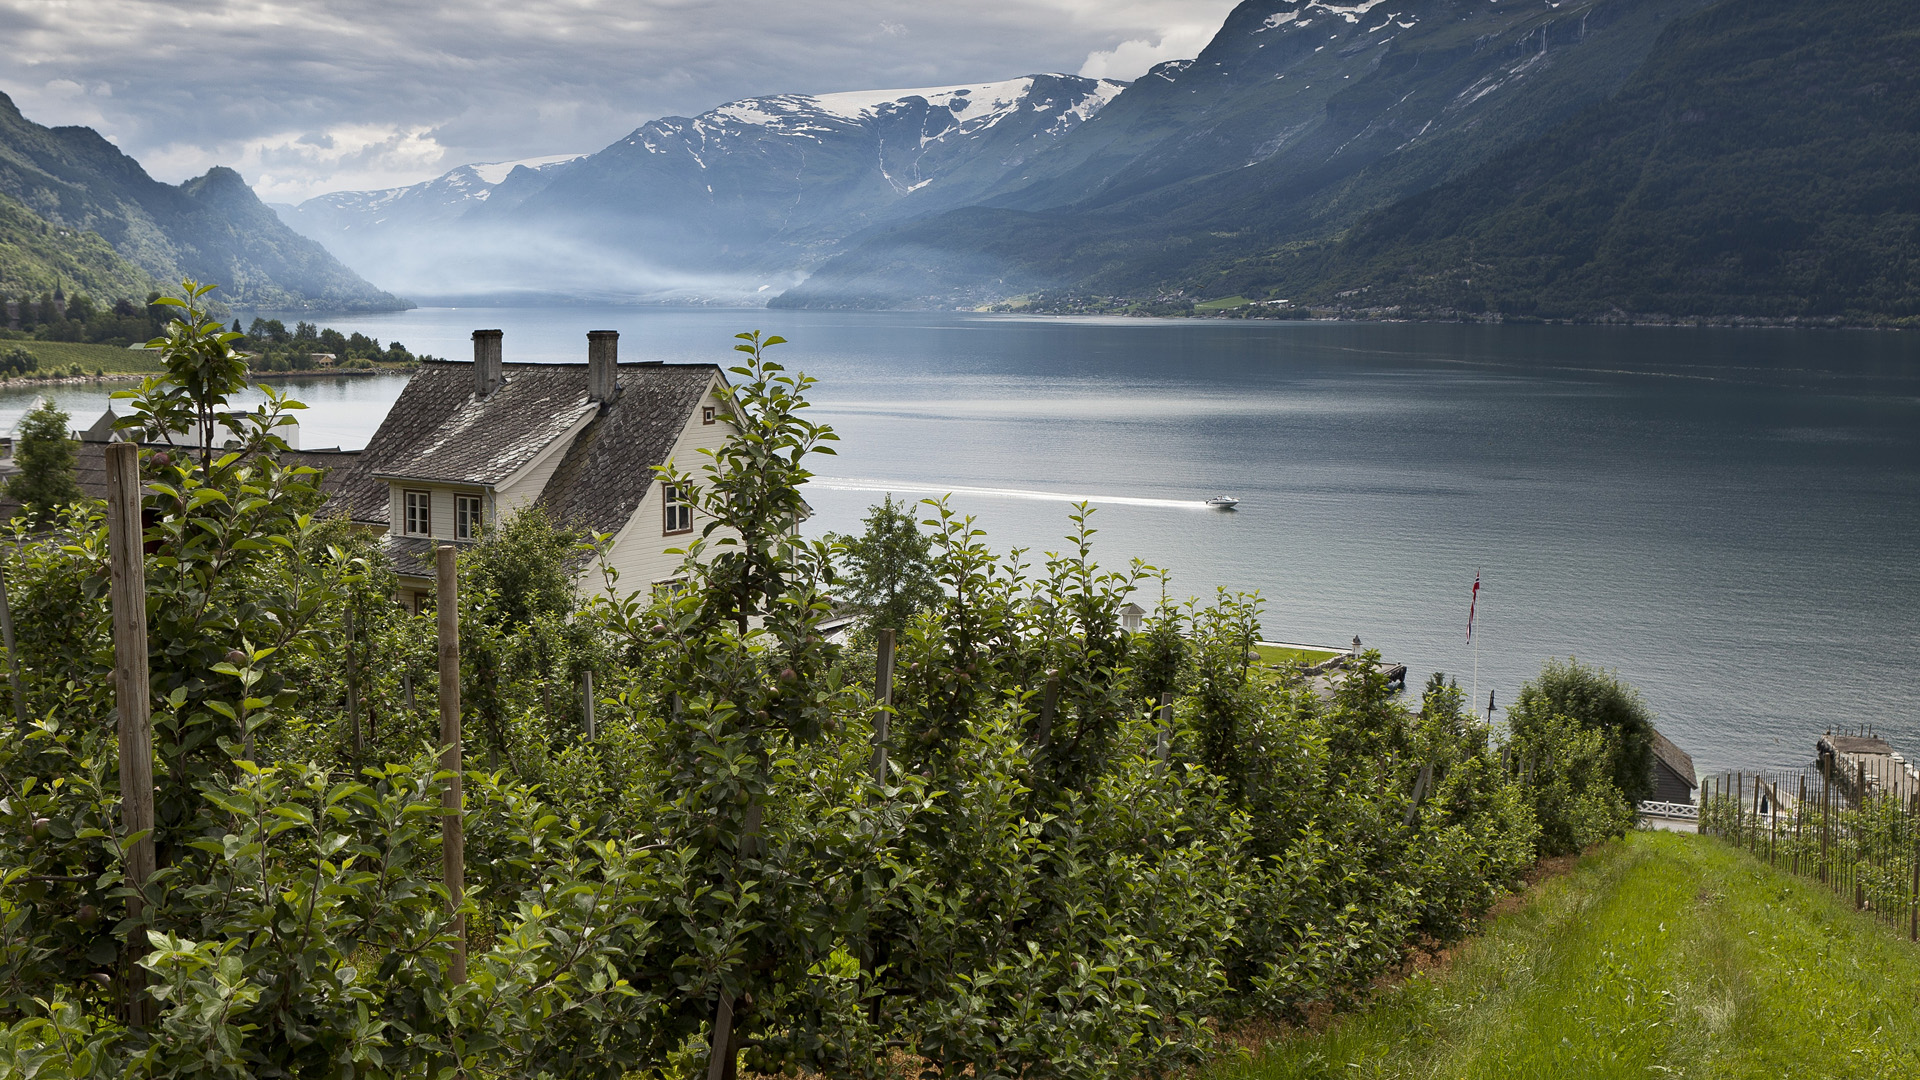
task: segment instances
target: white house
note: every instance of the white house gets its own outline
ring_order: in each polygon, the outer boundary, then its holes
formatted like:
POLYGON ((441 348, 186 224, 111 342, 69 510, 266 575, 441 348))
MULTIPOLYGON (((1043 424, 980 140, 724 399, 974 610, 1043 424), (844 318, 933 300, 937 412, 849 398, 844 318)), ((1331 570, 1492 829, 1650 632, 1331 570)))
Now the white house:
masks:
MULTIPOLYGON (((526 506, 542 506, 559 524, 613 536, 607 558, 619 571, 623 591, 670 586, 682 561, 666 549, 682 547, 702 525, 702 517, 672 485, 657 482, 652 468, 670 462, 696 476, 707 459, 698 450, 722 445, 729 432, 727 382, 716 364, 618 363, 616 331, 589 332, 587 364, 502 363, 502 331, 480 330, 473 333, 474 362, 427 361, 412 378, 363 452, 329 476, 330 509, 343 508, 355 523, 381 530, 401 582, 401 599, 415 607, 433 592, 433 549, 441 543, 472 544, 494 523, 526 506)), ((602 587, 597 566, 582 566, 581 589, 602 587)))

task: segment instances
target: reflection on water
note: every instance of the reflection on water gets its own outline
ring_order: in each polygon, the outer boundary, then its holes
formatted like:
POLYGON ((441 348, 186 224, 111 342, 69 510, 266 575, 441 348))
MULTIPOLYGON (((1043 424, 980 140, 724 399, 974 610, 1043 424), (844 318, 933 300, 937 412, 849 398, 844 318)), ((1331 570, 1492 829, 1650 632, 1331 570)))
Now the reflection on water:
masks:
MULTIPOLYGON (((1481 573, 1479 685, 1506 703, 1546 657, 1572 655, 1615 668, 1644 691, 1666 730, 1706 769, 1804 762, 1820 730, 1871 722, 1911 755, 1920 750, 1920 337, 1879 333, 1033 319, 916 313, 870 314, 620 308, 429 310, 322 321, 443 356, 467 357, 471 329, 504 328, 507 360, 584 360, 586 330, 620 329, 623 358, 732 362, 731 333, 757 327, 792 339, 773 354, 819 378, 813 413, 843 437, 808 491, 814 531, 851 531, 883 492, 915 497, 951 491, 953 506, 977 516, 995 546, 1059 551, 1070 500, 1095 502, 1098 552, 1115 568, 1136 557, 1171 568, 1177 596, 1256 588, 1266 596, 1270 637, 1340 643, 1357 634, 1422 677, 1437 668, 1471 682, 1474 659, 1464 636, 1469 585, 1481 573), (1197 503, 1222 492, 1243 500, 1236 513, 1200 512, 1197 503)), ((398 379, 304 383, 303 445, 362 445, 401 386, 398 379)), ((0 394, 0 424, 10 424, 28 404, 20 393, 0 394)))

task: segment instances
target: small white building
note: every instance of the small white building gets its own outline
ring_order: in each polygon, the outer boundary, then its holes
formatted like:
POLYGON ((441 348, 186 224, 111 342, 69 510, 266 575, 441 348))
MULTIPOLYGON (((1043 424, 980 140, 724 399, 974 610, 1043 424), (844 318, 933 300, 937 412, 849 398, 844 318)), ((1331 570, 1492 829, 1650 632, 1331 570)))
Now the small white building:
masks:
MULTIPOLYGON (((416 609, 433 593, 433 550, 442 543, 473 544, 492 524, 525 507, 541 506, 561 525, 613 537, 606 558, 620 572, 619 587, 630 592, 673 585, 682 560, 666 550, 683 547, 703 525, 703 516, 671 485, 657 482, 652 468, 672 462, 695 476, 706 461, 700 449, 720 447, 729 435, 729 387, 719 366, 617 362, 617 331, 589 332, 587 364, 503 363, 501 330, 474 331, 474 362, 427 361, 412 378, 364 450, 329 478, 330 510, 343 509, 355 523, 382 531, 400 582, 400 599, 416 609)), ((579 586, 586 592, 603 587, 597 566, 582 565, 579 586)))

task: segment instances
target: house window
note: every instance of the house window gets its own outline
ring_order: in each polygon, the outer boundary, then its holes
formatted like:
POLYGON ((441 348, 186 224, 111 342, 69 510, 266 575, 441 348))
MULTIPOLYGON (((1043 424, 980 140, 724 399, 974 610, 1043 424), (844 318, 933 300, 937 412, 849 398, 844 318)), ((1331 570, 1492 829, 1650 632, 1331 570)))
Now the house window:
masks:
POLYGON ((716 422, 716 408, 712 406, 706 406, 702 408, 702 423, 710 426, 716 422))
POLYGON ((403 534, 407 536, 418 536, 423 537, 431 535, 430 513, 431 503, 430 492, 409 490, 403 493, 404 510, 403 519, 403 534))
POLYGON ((664 533, 669 534, 682 533, 691 531, 691 506, 680 486, 673 484, 665 484, 663 488, 664 522, 664 533))
POLYGON ((664 580, 653 583, 652 590, 655 599, 673 600, 687 594, 689 590, 689 583, 684 577, 664 580))
POLYGON ((458 495, 456 499, 455 532, 456 539, 465 540, 475 540, 479 538, 482 530, 482 499, 478 496, 458 495))

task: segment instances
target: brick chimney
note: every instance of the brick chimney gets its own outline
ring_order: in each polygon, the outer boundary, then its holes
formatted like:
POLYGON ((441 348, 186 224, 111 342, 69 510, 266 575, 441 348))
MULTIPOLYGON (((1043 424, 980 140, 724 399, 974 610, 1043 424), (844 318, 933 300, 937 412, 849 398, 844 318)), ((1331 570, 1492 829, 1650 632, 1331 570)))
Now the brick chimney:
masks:
POLYGON ((618 394, 617 377, 617 352, 618 332, 610 330, 588 331, 588 395, 590 400, 602 406, 611 404, 618 394))
POLYGON ((473 331, 475 388, 476 395, 482 398, 486 397, 499 387, 503 380, 502 355, 502 345, 503 331, 498 329, 473 331))

